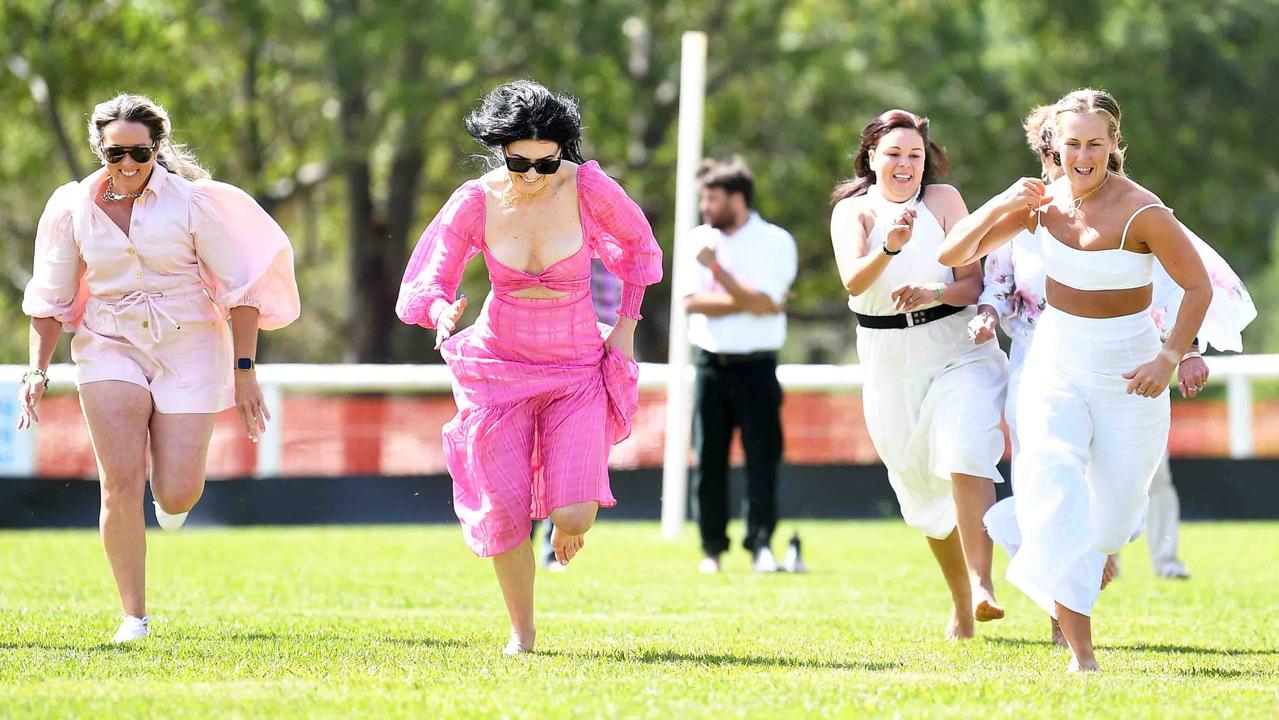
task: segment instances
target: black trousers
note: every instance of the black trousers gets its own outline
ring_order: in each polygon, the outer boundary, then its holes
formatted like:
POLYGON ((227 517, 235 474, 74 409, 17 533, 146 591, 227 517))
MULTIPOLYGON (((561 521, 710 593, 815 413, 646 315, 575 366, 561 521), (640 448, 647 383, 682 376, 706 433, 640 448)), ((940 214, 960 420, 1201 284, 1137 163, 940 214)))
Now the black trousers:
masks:
POLYGON ((729 517, 728 486, 729 452, 734 429, 740 427, 746 462, 747 484, 745 502, 746 533, 742 545, 749 551, 769 545, 777 520, 777 481, 783 446, 780 413, 783 392, 776 376, 776 357, 773 353, 744 356, 719 355, 697 350, 694 396, 693 444, 696 461, 694 480, 696 492, 696 510, 704 554, 717 555, 727 550, 729 545, 726 529, 729 517))

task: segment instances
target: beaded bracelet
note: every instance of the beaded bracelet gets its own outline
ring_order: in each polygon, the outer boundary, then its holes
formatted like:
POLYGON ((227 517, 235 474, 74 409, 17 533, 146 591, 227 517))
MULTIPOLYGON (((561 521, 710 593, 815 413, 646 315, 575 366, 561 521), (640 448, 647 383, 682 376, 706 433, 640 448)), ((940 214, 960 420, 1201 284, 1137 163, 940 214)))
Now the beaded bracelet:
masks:
POLYGON ((42 378, 44 387, 46 390, 49 384, 49 377, 45 371, 38 368, 33 368, 24 373, 18 383, 25 385, 33 375, 42 378))

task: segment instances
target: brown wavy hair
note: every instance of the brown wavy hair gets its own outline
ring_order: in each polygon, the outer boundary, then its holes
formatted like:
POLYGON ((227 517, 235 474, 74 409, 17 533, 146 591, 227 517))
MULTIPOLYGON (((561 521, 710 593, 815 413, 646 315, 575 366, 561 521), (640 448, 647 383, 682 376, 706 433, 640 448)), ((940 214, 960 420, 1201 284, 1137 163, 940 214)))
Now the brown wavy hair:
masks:
MULTIPOLYGON (((1035 153, 1042 163, 1052 163, 1060 165, 1058 153, 1053 149, 1055 117, 1055 105, 1041 105, 1033 108, 1024 118, 1022 124, 1027 144, 1031 150, 1035 153)), ((1047 172, 1040 172, 1044 180, 1048 181, 1047 172)))
POLYGON ((858 148, 853 159, 853 177, 840 183, 833 189, 830 199, 832 206, 844 199, 865 194, 876 181, 875 173, 870 169, 869 158, 870 150, 876 147, 883 136, 894 129, 907 128, 917 131, 924 140, 925 150, 924 172, 920 187, 921 194, 927 185, 937 183, 950 167, 945 150, 930 138, 930 119, 901 109, 893 109, 882 113, 862 129, 858 148))

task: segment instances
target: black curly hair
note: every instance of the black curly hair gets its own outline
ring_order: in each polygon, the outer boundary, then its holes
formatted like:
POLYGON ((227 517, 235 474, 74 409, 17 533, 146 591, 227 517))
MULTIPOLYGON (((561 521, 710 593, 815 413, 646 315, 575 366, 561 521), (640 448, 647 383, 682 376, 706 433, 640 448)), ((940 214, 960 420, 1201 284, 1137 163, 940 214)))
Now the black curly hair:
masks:
POLYGON ((465 128, 472 137, 500 157, 505 146, 520 140, 542 140, 554 142, 561 147, 561 158, 577 163, 584 162, 581 153, 581 119, 576 98, 562 93, 554 93, 539 83, 530 79, 519 79, 500 85, 485 96, 480 106, 469 114, 464 121, 465 128))

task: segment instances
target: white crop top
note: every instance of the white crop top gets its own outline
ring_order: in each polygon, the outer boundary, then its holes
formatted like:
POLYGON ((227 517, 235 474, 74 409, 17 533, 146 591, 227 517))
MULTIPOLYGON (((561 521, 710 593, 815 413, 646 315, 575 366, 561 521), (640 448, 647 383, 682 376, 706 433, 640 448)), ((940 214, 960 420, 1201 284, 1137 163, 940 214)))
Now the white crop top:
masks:
POLYGON ((1040 222, 1035 232, 1040 241, 1046 275, 1056 281, 1071 288, 1086 291, 1132 289, 1150 285, 1152 281, 1152 271, 1155 259, 1153 253, 1138 253, 1125 249, 1126 235, 1133 220, 1141 212, 1150 208, 1168 208, 1158 203, 1143 206, 1133 213, 1123 229, 1120 247, 1103 250, 1080 250, 1067 245, 1056 238, 1040 222))
MULTIPOLYGON (((857 296, 849 298, 849 308, 858 314, 883 316, 900 314, 891 297, 892 292, 905 283, 953 283, 954 277, 952 269, 937 262, 938 250, 945 236, 942 226, 922 200, 913 200, 902 203, 894 203, 883 197, 873 185, 868 192, 875 215, 875 224, 867 240, 867 253, 879 253, 891 223, 901 209, 908 207, 915 209, 917 214, 912 229, 911 237, 871 286, 857 296)), ((940 304, 932 301, 915 309, 924 309, 940 304)))

